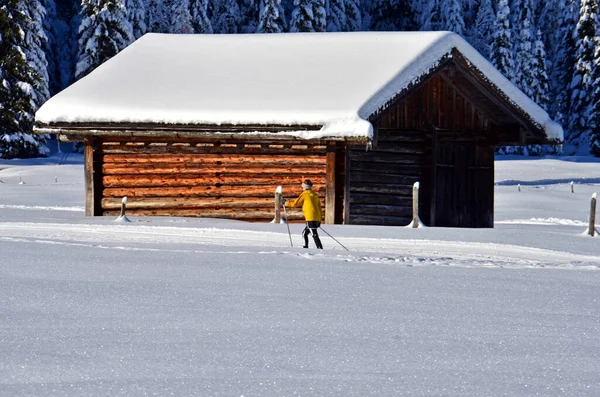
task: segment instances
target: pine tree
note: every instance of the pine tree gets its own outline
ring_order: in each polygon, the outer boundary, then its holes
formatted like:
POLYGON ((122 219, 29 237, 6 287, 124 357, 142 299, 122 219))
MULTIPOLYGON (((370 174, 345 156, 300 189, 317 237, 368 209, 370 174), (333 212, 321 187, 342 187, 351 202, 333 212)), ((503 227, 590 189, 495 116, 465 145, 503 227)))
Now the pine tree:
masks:
POLYGON ((533 75, 533 62, 534 57, 533 50, 533 45, 534 41, 533 37, 532 26, 533 16, 531 0, 521 0, 517 2, 517 8, 519 12, 516 28, 518 32, 515 55, 515 76, 514 81, 519 88, 527 95, 531 98, 533 93, 532 88, 534 76, 533 75))
POLYGON ((206 33, 208 34, 213 33, 212 25, 208 16, 207 13, 208 0, 190 0, 190 8, 191 22, 195 33, 199 33, 201 34, 206 33))
MULTIPOLYGON (((490 62, 509 80, 514 81, 513 54, 513 47, 511 39, 511 35, 512 31, 511 27, 510 10, 507 0, 500 0, 498 6, 494 28, 493 40, 491 45, 490 56, 490 62)), ((499 147, 495 150, 497 154, 515 154, 522 153, 522 148, 518 147, 509 147, 499 147)))
POLYGON ((512 81, 513 79, 513 61, 511 33, 510 16, 510 10, 507 0, 500 0, 498 6, 494 28, 495 29, 492 42, 490 56, 491 63, 506 77, 512 81))
POLYGON ((596 58, 597 36, 597 21, 598 5, 596 0, 582 0, 580 9, 579 18, 576 29, 576 61, 571 86, 571 102, 569 132, 568 142, 573 145, 575 150, 589 143, 591 133, 596 127, 594 113, 594 88, 596 68, 595 64, 596 58))
POLYGON ((346 24, 343 31, 358 31, 362 29, 362 15, 360 5, 360 0, 345 0, 346 24))
POLYGON ((371 7, 370 30, 379 31, 393 31, 404 30, 408 31, 415 30, 416 26, 415 21, 415 14, 410 0, 374 0, 371 7))
POLYGON ((546 55, 544 42, 542 36, 542 32, 538 29, 534 46, 532 64, 532 75, 533 77, 531 89, 531 99, 545 110, 548 110, 549 104, 549 79, 546 67, 546 55))
POLYGON ((343 32, 346 28, 346 19, 345 0, 329 0, 329 6, 327 16, 327 31, 332 32, 343 32))
POLYGON ((489 57, 490 53, 492 39, 494 31, 494 26, 495 18, 491 0, 481 0, 478 12, 476 18, 475 26, 472 32, 471 39, 470 41, 477 50, 485 57, 489 57))
POLYGON ((79 48, 75 76, 78 79, 86 75, 98 66, 115 55, 133 41, 133 33, 131 25, 127 17, 127 10, 121 0, 82 0, 81 23, 79 29, 79 48))
POLYGON ((283 26, 280 14, 279 15, 280 5, 280 0, 262 0, 261 10, 260 14, 258 27, 256 32, 263 33, 279 33, 283 32, 283 26))
POLYGON ((551 71, 551 77, 553 105, 552 112, 555 121, 564 126, 565 134, 565 140, 568 139, 569 130, 566 128, 570 123, 569 111, 571 107, 571 85, 572 73, 575 67, 575 58, 573 49, 575 48, 575 28, 579 13, 575 0, 560 0, 558 14, 559 16, 558 27, 554 32, 554 38, 555 48, 551 71))
POLYGON ((420 30, 427 31, 436 31, 441 30, 442 18, 440 6, 440 0, 426 0, 422 2, 415 1, 418 7, 417 12, 419 16, 419 20, 420 30))
POLYGON ((128 15, 128 19, 132 27, 134 39, 138 39, 146 33, 147 29, 146 20, 147 22, 147 15, 146 8, 145 4, 143 0, 126 0, 126 3, 125 3, 128 15))
POLYGON ((313 0, 313 13, 314 17, 313 24, 315 32, 325 32, 327 29, 327 16, 325 0, 313 0))
POLYGON ((150 32, 160 33, 164 33, 168 31, 167 12, 163 0, 147 0, 147 30, 150 32))
POLYGON ((44 137, 32 134, 34 114, 34 86, 37 82, 37 74, 28 64, 25 52, 26 44, 26 29, 29 23, 29 16, 23 12, 23 5, 22 0, 5 0, 0 8, 0 158, 18 158, 33 157, 47 154, 44 137))
POLYGON ((190 12, 190 5, 189 0, 165 0, 165 5, 168 17, 167 20, 167 33, 186 34, 194 33, 194 29, 192 25, 192 18, 190 12))
POLYGON ((214 7, 214 13, 212 23, 214 33, 238 33, 240 21, 241 20, 239 7, 236 0, 216 0, 214 7))
POLYGON ((260 16, 260 0, 239 0, 240 16, 240 33, 256 33, 260 16))
POLYGON ((294 0, 294 8, 292 14, 290 25, 290 32, 314 32, 315 30, 314 23, 313 0, 294 0))
POLYGON ((463 5, 461 0, 447 0, 442 3, 441 10, 441 14, 442 18, 441 25, 442 29, 445 30, 451 31, 460 35, 463 35, 465 31, 465 23, 463 17, 463 5))
POLYGON ((22 0, 20 3, 20 12, 25 15, 25 23, 24 27, 25 41, 23 49, 31 71, 34 75, 34 79, 32 98, 34 105, 34 111, 38 109, 50 96, 49 87, 48 64, 44 50, 47 42, 47 38, 44 29, 43 24, 46 11, 42 4, 37 0, 22 0))

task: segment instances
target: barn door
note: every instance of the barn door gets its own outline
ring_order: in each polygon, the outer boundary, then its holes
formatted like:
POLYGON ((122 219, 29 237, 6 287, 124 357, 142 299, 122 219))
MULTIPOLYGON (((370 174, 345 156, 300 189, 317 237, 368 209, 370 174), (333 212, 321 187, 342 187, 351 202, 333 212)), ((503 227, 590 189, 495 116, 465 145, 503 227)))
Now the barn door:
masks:
POLYGON ((448 227, 493 227, 494 161, 493 146, 489 145, 478 146, 458 143, 439 143, 437 148, 434 196, 435 220, 435 226, 448 227))

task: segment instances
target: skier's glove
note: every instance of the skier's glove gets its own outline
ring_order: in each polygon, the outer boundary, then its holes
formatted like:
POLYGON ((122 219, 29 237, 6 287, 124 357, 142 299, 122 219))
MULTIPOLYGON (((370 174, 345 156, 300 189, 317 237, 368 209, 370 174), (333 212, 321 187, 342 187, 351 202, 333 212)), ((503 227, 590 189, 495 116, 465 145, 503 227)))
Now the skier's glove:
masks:
POLYGON ((282 198, 281 201, 282 205, 286 205, 285 204, 287 200, 284 198, 282 198))

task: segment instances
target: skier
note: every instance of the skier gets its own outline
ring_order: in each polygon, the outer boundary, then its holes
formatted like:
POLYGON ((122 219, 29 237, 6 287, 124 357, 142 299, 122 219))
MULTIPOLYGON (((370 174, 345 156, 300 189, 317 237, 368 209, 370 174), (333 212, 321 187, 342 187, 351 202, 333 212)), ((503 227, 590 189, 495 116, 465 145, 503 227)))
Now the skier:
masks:
POLYGON ((305 179, 302 184, 303 191, 298 198, 292 201, 283 200, 284 207, 295 208, 302 207, 306 223, 306 226, 302 233, 304 244, 303 248, 308 248, 308 236, 311 232, 314 240, 315 244, 318 249, 323 249, 317 230, 320 226, 322 213, 318 194, 312 190, 312 183, 309 179, 305 179))

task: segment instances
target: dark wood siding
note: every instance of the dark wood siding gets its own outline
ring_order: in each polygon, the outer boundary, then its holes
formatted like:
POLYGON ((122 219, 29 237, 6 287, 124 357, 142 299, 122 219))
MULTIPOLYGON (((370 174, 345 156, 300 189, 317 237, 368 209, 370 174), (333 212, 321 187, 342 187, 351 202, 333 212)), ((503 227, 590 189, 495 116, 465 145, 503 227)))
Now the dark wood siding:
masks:
MULTIPOLYGON (((301 193, 300 183, 303 178, 310 178, 322 199, 324 208, 326 165, 326 146, 319 144, 291 144, 256 142, 205 142, 185 139, 171 140, 132 138, 107 138, 102 141, 98 148, 102 177, 94 192, 101 203, 100 209, 96 215, 118 215, 122 196, 128 196, 127 213, 133 215, 207 217, 235 219, 253 221, 271 221, 274 216, 274 194, 276 187, 282 185, 285 198, 292 198, 301 193)), ((290 220, 303 221, 302 212, 291 209, 288 213, 290 220)))
POLYGON ((493 227, 493 147, 494 137, 489 131, 490 122, 479 109, 441 76, 435 75, 402 101, 387 109, 375 122, 375 144, 373 150, 365 151, 364 147, 351 147, 349 153, 349 224, 408 225, 412 219, 412 187, 415 182, 420 182, 419 216, 426 225, 437 226, 493 227))

